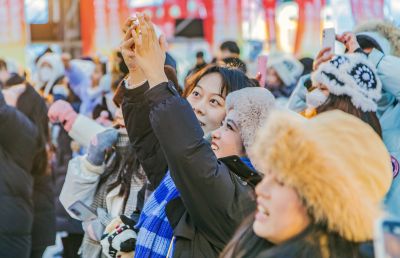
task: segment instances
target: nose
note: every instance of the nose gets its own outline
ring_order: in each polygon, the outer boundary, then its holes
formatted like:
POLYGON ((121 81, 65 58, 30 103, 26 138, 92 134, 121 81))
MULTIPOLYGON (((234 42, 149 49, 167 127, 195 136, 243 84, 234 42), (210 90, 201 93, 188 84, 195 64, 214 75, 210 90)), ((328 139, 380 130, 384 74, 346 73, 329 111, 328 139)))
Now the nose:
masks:
POLYGON ((220 133, 219 128, 215 130, 214 130, 211 135, 213 140, 216 139, 220 139, 220 133))
POLYGON ((192 106, 193 108, 193 112, 194 110, 195 114, 201 115, 205 115, 205 103, 204 99, 203 99, 199 101, 192 106))
POLYGON ((270 186, 269 182, 271 181, 270 177, 267 175, 265 175, 262 181, 256 186, 255 191, 255 192, 257 196, 261 196, 268 199, 270 198, 269 190, 270 186))

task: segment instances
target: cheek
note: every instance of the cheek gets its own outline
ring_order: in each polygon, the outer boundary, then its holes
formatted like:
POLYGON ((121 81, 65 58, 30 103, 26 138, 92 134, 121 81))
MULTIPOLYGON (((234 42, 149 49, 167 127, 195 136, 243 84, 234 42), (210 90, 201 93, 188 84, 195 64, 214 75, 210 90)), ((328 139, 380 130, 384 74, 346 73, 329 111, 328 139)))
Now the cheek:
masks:
POLYGON ((226 114, 225 109, 224 107, 217 107, 207 106, 206 118, 209 122, 210 123, 218 127, 219 127, 224 119, 226 114))

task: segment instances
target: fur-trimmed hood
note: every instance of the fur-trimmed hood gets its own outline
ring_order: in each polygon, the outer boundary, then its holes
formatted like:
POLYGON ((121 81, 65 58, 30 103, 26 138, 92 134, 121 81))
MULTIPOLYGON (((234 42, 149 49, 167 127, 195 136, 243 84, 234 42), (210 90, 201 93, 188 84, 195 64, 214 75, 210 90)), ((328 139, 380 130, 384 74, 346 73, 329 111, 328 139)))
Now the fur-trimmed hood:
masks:
POLYGON ((299 115, 287 112, 279 111, 270 114, 268 121, 259 132, 255 142, 253 151, 255 162, 265 171, 272 171, 280 181, 295 189, 299 195, 304 201, 315 223, 326 225, 329 231, 336 232, 347 240, 357 242, 371 240, 373 236, 373 222, 381 215, 380 204, 392 183, 392 176, 390 156, 380 138, 372 128, 354 116, 336 110, 323 113, 310 120, 305 119, 299 115))
POLYGON ((390 48, 390 52, 384 54, 389 54, 394 55, 400 57, 400 29, 392 23, 387 21, 377 20, 373 20, 361 24, 354 29, 354 31, 357 35, 361 35, 365 33, 371 32, 375 32, 377 34, 372 34, 367 36, 372 36, 379 44, 385 45, 382 40, 379 36, 383 37, 387 41, 389 42, 390 48))

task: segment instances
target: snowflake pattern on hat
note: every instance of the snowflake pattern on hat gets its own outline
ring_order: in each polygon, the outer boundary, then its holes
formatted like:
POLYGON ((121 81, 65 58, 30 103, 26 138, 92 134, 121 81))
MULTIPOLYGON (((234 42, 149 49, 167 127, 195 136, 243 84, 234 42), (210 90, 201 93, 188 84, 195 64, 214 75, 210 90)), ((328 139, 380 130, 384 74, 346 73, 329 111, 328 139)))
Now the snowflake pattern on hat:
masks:
POLYGON ((329 62, 332 64, 337 68, 338 68, 343 64, 346 62, 349 62, 348 58, 347 58, 344 56, 336 56, 329 62))
POLYGON ((321 64, 317 70, 312 75, 312 79, 313 83, 318 83, 326 86, 331 94, 338 96, 349 96, 354 106, 366 112, 377 110, 377 102, 381 96, 382 85, 377 75, 373 65, 368 61, 365 55, 354 53, 355 54, 350 54, 335 56, 328 62, 321 64))
POLYGON ((377 86, 376 78, 374 74, 370 68, 364 64, 360 63, 354 67, 350 73, 350 75, 354 77, 358 85, 362 88, 366 90, 375 89, 377 86))

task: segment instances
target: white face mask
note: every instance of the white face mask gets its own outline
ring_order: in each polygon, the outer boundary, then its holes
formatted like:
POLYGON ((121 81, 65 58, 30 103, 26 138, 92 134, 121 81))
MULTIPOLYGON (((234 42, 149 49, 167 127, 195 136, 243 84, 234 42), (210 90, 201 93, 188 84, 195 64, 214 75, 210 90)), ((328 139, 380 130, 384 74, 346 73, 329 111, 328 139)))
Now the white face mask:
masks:
POLYGON ((42 82, 47 82, 51 79, 52 73, 52 69, 48 67, 42 67, 39 71, 39 77, 42 82))
POLYGON ((319 89, 317 88, 312 91, 307 93, 306 96, 306 103, 309 107, 313 107, 316 108, 320 106, 324 103, 325 103, 328 97, 319 89))
POLYGON ((69 92, 68 88, 61 84, 58 84, 54 86, 52 92, 53 95, 61 95, 65 97, 68 97, 69 93, 69 92))

